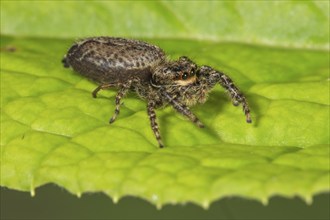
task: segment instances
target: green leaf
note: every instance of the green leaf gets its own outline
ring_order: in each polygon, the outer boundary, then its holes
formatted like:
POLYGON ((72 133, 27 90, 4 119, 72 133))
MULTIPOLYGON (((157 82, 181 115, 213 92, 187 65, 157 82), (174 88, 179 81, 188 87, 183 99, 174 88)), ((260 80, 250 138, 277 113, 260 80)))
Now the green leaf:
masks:
POLYGON ((235 196, 257 199, 265 203, 272 195, 299 196, 309 202, 316 193, 329 192, 329 31, 328 2, 221 2, 136 2, 113 2, 93 1, 86 6, 84 2, 11 2, 3 1, 1 8, 1 185, 14 189, 34 192, 35 188, 47 183, 56 183, 78 196, 86 192, 104 192, 116 200, 129 195, 141 197, 159 206, 169 203, 193 202, 206 207, 213 201, 226 197, 235 196), (98 35, 109 35, 109 33, 143 39, 162 48, 173 58, 183 55, 189 56, 199 64, 206 64, 226 72, 244 92, 251 106, 253 123, 248 125, 240 107, 233 107, 222 88, 216 86, 205 104, 193 107, 193 111, 206 125, 206 129, 200 129, 170 108, 158 109, 157 114, 163 139, 167 147, 159 150, 151 130, 146 112, 146 103, 130 93, 124 100, 120 115, 114 124, 109 125, 108 121, 113 113, 116 90, 101 91, 97 99, 92 98, 91 93, 96 85, 72 71, 62 67, 61 59, 77 36, 98 35))

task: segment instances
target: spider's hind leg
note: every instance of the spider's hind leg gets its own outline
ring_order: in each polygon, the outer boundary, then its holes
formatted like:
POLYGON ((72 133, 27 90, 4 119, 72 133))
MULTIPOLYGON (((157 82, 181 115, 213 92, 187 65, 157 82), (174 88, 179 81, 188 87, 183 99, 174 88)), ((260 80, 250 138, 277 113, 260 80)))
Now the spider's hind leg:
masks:
POLYGON ((119 91, 117 93, 115 100, 115 104, 116 104, 114 113, 112 117, 110 118, 109 123, 113 123, 116 119, 119 113, 120 113, 121 99, 126 95, 130 88, 132 84, 132 80, 128 80, 128 81, 122 84, 115 84, 111 83, 107 84, 103 84, 99 86, 92 92, 92 96, 95 98, 97 97, 97 93, 101 90, 110 88, 111 87, 119 87, 119 91))
POLYGON ((126 95, 131 86, 132 82, 130 79, 129 81, 128 81, 120 86, 120 88, 116 96, 115 101, 116 107, 115 105, 115 110, 114 114, 111 118, 109 122, 110 124, 114 122, 115 121, 117 117, 120 112, 120 108, 121 104, 120 102, 122 98, 126 95))
POLYGON ((104 84, 100 85, 95 89, 93 90, 92 94, 93 98, 96 98, 97 97, 97 93, 101 90, 107 89, 113 87, 117 86, 117 84, 114 84, 110 83, 108 84, 104 84))

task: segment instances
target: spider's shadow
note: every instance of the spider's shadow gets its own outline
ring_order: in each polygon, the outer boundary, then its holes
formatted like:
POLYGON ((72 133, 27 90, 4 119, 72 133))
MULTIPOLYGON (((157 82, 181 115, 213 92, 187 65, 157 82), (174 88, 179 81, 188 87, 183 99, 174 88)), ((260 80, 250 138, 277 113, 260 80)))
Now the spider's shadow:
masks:
MULTIPOLYGON (((199 129, 206 134, 211 136, 212 139, 216 139, 220 140, 220 137, 218 133, 211 125, 219 114, 223 114, 224 108, 226 105, 230 105, 231 108, 242 108, 242 105, 237 106, 233 106, 230 99, 227 94, 222 91, 216 91, 211 92, 207 101, 203 104, 198 104, 195 106, 191 107, 191 111, 202 121, 205 126, 202 130, 196 126, 192 129, 199 129)), ((173 120, 171 120, 174 116, 183 119, 181 123, 192 123, 184 116, 176 112, 170 105, 164 108, 170 108, 170 111, 163 109, 158 109, 157 113, 160 130, 165 145, 169 145, 167 138, 165 134, 169 134, 173 127, 173 120)), ((132 115, 135 113, 136 109, 127 108, 124 103, 126 99, 140 99, 137 95, 133 93, 129 93, 122 101, 121 117, 127 117, 132 115)), ((253 101, 255 99, 247 97, 253 116, 260 115, 260 110, 257 106, 257 103, 253 101)), ((99 98, 103 98, 114 102, 116 93, 107 93, 107 92, 99 96, 99 98)), ((146 119, 147 117, 147 111, 144 106, 140 106, 139 112, 142 110, 146 112, 146 119)), ((258 120, 253 120, 252 126, 256 127, 258 120)), ((245 120, 243 112, 242 113, 242 120, 245 120)), ((143 102, 142 100, 139 101, 143 102)))
MULTIPOLYGON (((199 128, 195 125, 195 129, 199 129, 203 132, 206 133, 215 139, 220 139, 218 133, 210 126, 220 112, 222 111, 225 104, 231 104, 229 98, 223 92, 219 91, 214 91, 210 96, 207 101, 203 104, 198 104, 190 108, 193 113, 200 119, 205 126, 203 129, 199 128)), ((161 115, 159 118, 161 133, 168 134, 171 129, 171 122, 170 117, 176 117, 175 114, 179 114, 182 119, 183 117, 183 123, 192 123, 190 120, 178 113, 172 108, 172 110, 166 113, 161 115)), ((165 144, 167 144, 166 137, 163 137, 165 144)), ((169 105, 167 108, 171 108, 169 105)))

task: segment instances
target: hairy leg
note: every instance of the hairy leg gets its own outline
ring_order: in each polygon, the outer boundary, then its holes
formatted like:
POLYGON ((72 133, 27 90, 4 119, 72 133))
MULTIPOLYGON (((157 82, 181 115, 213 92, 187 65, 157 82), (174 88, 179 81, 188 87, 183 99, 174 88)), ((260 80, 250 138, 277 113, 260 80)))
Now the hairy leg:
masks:
POLYGON ((120 104, 121 99, 125 96, 129 89, 130 89, 132 82, 130 79, 129 81, 121 85, 115 99, 115 105, 116 103, 114 115, 111 118, 109 122, 109 123, 113 123, 116 119, 119 113, 120 113, 120 109, 121 103, 120 104))
POLYGON ((103 84, 98 86, 92 93, 93 98, 96 98, 97 97, 97 93, 101 90, 107 89, 109 88, 118 86, 118 84, 114 84, 111 83, 107 84, 103 84))
POLYGON ((194 123, 199 127, 202 128, 204 127, 203 123, 194 115, 189 108, 189 107, 182 103, 181 103, 175 98, 170 97, 166 92, 163 92, 163 94, 168 102, 171 104, 174 109, 181 114, 187 117, 194 123))
POLYGON ((246 117, 246 122, 250 123, 252 122, 250 114, 250 110, 246 99, 242 92, 236 87, 230 77, 226 75, 222 72, 216 70, 211 67, 207 66, 201 66, 199 70, 199 74, 203 77, 201 77, 203 81, 207 86, 211 88, 218 83, 229 93, 232 100, 232 103, 236 106, 240 104, 241 103, 242 104, 244 113, 246 117))
POLYGON ((247 102, 245 97, 240 90, 236 87, 231 79, 226 75, 222 73, 220 75, 220 81, 219 81, 222 87, 223 87, 228 91, 230 95, 232 100, 233 100, 233 104, 237 106, 240 103, 242 103, 243 110, 245 115, 246 115, 246 120, 249 124, 250 123, 252 122, 250 114, 250 110, 247 102))
POLYGON ((151 125, 152 130, 158 142, 160 148, 163 148, 164 146, 162 142, 160 134, 158 125, 156 121, 155 104, 153 101, 149 101, 147 106, 147 110, 149 117, 151 125))

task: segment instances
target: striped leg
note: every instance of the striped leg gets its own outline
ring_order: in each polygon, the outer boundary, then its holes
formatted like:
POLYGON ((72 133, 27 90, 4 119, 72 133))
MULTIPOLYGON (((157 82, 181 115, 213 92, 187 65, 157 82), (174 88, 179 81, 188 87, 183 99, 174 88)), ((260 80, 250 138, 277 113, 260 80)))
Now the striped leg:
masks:
POLYGON ((163 94, 166 98, 167 100, 172 106, 176 111, 187 117, 200 128, 204 128, 204 126, 202 122, 190 111, 189 107, 182 103, 178 102, 176 98, 171 98, 165 91, 163 94))
POLYGON ((115 99, 115 103, 116 105, 114 114, 111 118, 109 122, 110 124, 114 122, 115 121, 117 117, 120 112, 120 108, 121 104, 120 102, 123 97, 125 96, 129 89, 131 85, 132 81, 130 79, 128 82, 122 85, 121 86, 117 94, 115 99))
POLYGON ((240 103, 242 103, 243 110, 246 116, 246 122, 250 123, 252 122, 250 114, 250 110, 247 102, 245 97, 241 92, 234 84, 232 80, 226 75, 225 74, 221 74, 220 77, 220 82, 221 86, 225 88, 229 93, 232 99, 233 103, 233 104, 237 106, 240 103))
POLYGON ((116 84, 112 84, 108 83, 110 84, 103 84, 97 87, 92 93, 93 98, 96 98, 97 97, 97 93, 101 90, 111 88, 109 87, 114 87, 118 85, 116 84))
POLYGON ((153 101, 149 101, 147 106, 147 110, 149 117, 151 125, 152 130, 158 142, 160 148, 163 148, 164 146, 162 142, 160 134, 158 125, 156 121, 155 104, 153 101))
POLYGON ((200 69, 200 74, 206 76, 206 84, 211 87, 212 87, 217 83, 218 83, 225 89, 229 92, 230 96, 231 96, 232 102, 235 106, 239 105, 240 103, 242 104, 244 113, 246 117, 246 121, 247 123, 251 123, 252 122, 250 114, 250 110, 247 101, 245 97, 240 90, 236 87, 231 79, 226 75, 222 72, 216 70, 208 66, 201 66, 200 69))

